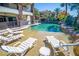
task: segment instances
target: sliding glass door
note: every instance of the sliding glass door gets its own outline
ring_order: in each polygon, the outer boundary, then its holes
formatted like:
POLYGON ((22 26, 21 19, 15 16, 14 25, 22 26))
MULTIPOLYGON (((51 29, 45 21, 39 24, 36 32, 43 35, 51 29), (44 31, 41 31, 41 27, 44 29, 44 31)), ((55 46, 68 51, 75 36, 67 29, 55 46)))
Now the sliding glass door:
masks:
POLYGON ((17 25, 16 17, 8 17, 8 26, 11 27, 16 27, 17 25))

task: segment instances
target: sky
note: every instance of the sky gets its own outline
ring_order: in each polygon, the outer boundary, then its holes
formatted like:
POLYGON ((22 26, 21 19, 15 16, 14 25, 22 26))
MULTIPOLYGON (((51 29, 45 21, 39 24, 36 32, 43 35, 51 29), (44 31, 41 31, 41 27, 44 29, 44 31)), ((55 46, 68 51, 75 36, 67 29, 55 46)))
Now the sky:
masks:
MULTIPOLYGON (((33 6, 39 10, 39 11, 50 10, 52 11, 56 9, 54 8, 60 8, 60 10, 65 10, 65 7, 61 7, 60 4, 61 3, 35 3, 35 6, 33 6)), ((76 10, 71 11, 69 8, 71 7, 68 7, 68 13, 69 13, 74 16, 77 16, 77 14, 76 10)))

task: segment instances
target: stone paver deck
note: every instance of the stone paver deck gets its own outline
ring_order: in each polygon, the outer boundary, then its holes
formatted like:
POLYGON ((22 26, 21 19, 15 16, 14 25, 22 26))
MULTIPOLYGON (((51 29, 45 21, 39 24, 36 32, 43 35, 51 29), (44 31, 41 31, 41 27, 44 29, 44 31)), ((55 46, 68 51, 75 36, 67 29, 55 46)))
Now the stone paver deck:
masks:
MULTIPOLYGON (((36 41, 36 43, 32 49, 28 51, 25 55, 28 56, 38 56, 39 54, 39 50, 42 46, 46 46, 45 45, 43 41, 45 38, 45 36, 49 35, 53 35, 54 36, 58 39, 60 40, 64 40, 65 42, 69 43, 68 38, 67 39, 68 35, 63 34, 65 33, 62 33, 58 32, 60 33, 56 32, 51 32, 53 33, 49 32, 40 32, 32 30, 30 29, 32 28, 28 28, 28 29, 23 30, 24 37, 21 37, 23 38, 18 41, 14 42, 10 43, 12 44, 7 44, 11 46, 12 46, 18 42, 22 42, 28 38, 31 37, 33 37, 39 40, 36 41)), ((6 56, 7 54, 7 52, 1 51, 0 52, 0 56, 6 56)), ((70 47, 71 54, 73 55, 72 47, 70 47)))

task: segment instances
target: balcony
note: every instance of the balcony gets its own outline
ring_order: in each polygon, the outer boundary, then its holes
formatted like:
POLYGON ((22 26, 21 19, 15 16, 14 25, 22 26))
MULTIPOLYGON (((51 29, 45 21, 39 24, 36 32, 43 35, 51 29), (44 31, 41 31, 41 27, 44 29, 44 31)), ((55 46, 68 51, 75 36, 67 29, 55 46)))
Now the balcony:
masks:
MULTIPOLYGON (((14 9, 7 7, 0 6, 0 12, 11 13, 15 14, 19 14, 18 10, 16 9, 14 9)), ((30 12, 29 12, 23 11, 23 15, 34 15, 30 12)))

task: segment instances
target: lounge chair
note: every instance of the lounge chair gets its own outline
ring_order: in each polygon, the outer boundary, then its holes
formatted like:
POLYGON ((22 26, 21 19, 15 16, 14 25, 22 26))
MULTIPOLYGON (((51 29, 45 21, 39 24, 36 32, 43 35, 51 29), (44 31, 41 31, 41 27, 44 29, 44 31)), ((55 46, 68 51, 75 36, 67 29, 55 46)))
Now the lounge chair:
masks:
POLYGON ((14 34, 9 34, 5 37, 12 37, 13 35, 14 34))
POLYGON ((10 54, 21 55, 21 56, 25 55, 26 52, 33 47, 37 39, 33 38, 29 37, 31 38, 29 38, 25 41, 20 44, 19 46, 15 47, 8 46, 2 45, 1 48, 2 50, 9 53, 10 54))
POLYGON ((61 43, 63 44, 67 44, 66 43, 61 41, 57 39, 53 36, 47 36, 46 39, 47 42, 51 45, 54 50, 54 53, 61 52, 68 52, 68 47, 66 46, 62 46, 61 43), (63 48, 65 50, 61 51, 56 51, 56 48, 63 48))
POLYGON ((0 35, 2 35, 8 33, 6 30, 0 30, 0 35))
POLYGON ((0 36, 0 41, 3 42, 4 45, 13 41, 16 40, 20 39, 23 35, 24 36, 23 34, 19 34, 14 36, 8 37, 0 36))
POLYGON ((11 34, 20 34, 24 32, 22 31, 16 31, 18 30, 14 31, 13 30, 9 28, 5 29, 11 34))

